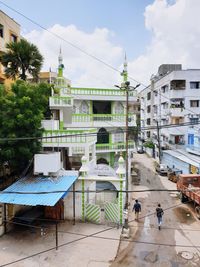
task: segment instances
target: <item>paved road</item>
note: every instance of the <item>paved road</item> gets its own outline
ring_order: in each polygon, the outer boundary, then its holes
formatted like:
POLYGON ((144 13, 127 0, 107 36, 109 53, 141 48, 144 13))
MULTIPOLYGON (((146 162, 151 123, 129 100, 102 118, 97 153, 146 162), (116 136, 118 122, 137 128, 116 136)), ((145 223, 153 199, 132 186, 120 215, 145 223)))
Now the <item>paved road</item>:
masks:
MULTIPOLYGON (((132 193, 131 208, 136 197, 142 204, 142 213, 138 224, 134 219, 134 214, 130 214, 130 219, 131 238, 132 242, 121 242, 118 254, 115 260, 111 265, 111 267, 125 266, 140 267, 151 267, 153 266, 166 267, 170 266, 175 267, 183 267, 200 266, 200 241, 198 237, 200 236, 200 223, 194 216, 192 212, 193 208, 185 204, 179 205, 181 204, 176 193, 162 192, 150 192, 146 193, 132 193), (159 202, 164 210, 164 223, 161 231, 158 230, 156 220, 154 213, 156 207, 159 202), (199 246, 199 248, 195 248, 194 245, 199 246)), ((153 166, 153 161, 145 155, 134 155, 134 161, 140 171, 140 185, 132 185, 132 189, 151 189, 156 188, 162 189, 166 188, 171 189, 175 188, 175 184, 167 180, 167 177, 162 177, 154 173, 153 166)))

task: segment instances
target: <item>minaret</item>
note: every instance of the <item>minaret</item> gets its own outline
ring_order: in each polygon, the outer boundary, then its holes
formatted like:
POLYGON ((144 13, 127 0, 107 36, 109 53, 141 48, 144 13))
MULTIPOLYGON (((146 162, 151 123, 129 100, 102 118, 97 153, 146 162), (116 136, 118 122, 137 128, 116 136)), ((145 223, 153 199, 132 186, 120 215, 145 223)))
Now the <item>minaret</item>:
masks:
POLYGON ((63 68, 64 70, 63 60, 61 48, 60 46, 60 50, 58 60, 59 65, 58 68, 58 77, 63 77, 63 68))
POLYGON ((127 82, 128 78, 128 74, 127 67, 128 64, 127 63, 126 53, 125 52, 124 64, 124 68, 121 74, 123 77, 123 81, 124 83, 127 82))

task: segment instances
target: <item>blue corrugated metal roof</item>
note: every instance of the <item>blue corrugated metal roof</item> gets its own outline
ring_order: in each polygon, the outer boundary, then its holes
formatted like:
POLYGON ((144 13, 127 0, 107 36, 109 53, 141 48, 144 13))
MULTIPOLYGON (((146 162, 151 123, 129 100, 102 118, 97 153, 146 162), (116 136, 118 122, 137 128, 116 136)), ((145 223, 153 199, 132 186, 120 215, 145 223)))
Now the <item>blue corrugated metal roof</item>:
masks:
POLYGON ((33 177, 29 178, 25 177, 16 182, 3 191, 0 195, 0 203, 16 204, 23 205, 27 205, 34 206, 38 205, 49 206, 54 206, 60 198, 66 195, 69 190, 71 186, 76 180, 79 177, 75 175, 71 175, 69 176, 59 176, 58 178, 48 177, 33 177), (31 193, 47 192, 51 192, 54 191, 63 191, 61 192, 52 193, 38 194, 33 194, 31 193), (14 192, 12 193, 5 193, 7 192, 14 192), (31 194, 25 194, 29 192, 31 194))

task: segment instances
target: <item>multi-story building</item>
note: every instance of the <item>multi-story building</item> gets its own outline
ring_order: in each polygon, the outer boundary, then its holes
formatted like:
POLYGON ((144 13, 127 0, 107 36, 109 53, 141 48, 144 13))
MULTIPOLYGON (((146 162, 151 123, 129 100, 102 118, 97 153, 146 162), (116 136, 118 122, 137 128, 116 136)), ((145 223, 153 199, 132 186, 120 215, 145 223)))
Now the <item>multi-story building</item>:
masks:
MULTIPOLYGON (((200 69, 189 69, 183 70, 181 64, 170 65, 161 65, 158 70, 158 74, 151 77, 151 84, 140 93, 141 105, 141 125, 145 129, 140 136, 144 140, 150 139, 157 143, 158 136, 158 132, 156 128, 157 124, 162 127, 159 130, 161 146, 167 148, 174 145, 180 148, 187 144, 188 138, 193 138, 187 134, 190 129, 191 125, 185 126, 179 126, 179 124, 186 123, 190 124, 195 123, 199 120, 200 116, 200 69), (169 128, 164 125, 171 125, 169 128), (148 129, 151 125, 152 127, 148 129)), ((195 127, 199 128, 197 124, 195 127)))
MULTIPOLYGON (((0 54, 6 51, 6 44, 10 42, 17 42, 20 38, 20 25, 15 21, 7 15, 2 11, 0 9, 0 54)), ((4 74, 3 67, 0 62, 0 83, 5 83, 9 82, 8 78, 7 80, 4 74)))
MULTIPOLYGON (((125 140, 126 112, 126 92, 118 88, 114 89, 88 88, 83 88, 71 87, 69 81, 63 77, 63 71, 62 56, 60 52, 59 59, 59 64, 58 75, 56 79, 55 90, 49 101, 51 112, 52 110, 52 120, 43 120, 43 126, 46 130, 44 134, 43 146, 44 150, 52 150, 61 151, 65 162, 64 167, 69 168, 71 162, 72 168, 76 168, 80 167, 81 158, 84 154, 88 160, 95 159, 99 163, 105 163, 113 166, 117 163, 120 153, 125 153, 126 149, 125 140)), ((136 126, 136 115, 130 111, 129 116, 129 127, 136 126)), ((130 92, 129 101, 138 105, 136 92, 130 92)), ((134 146, 134 142, 129 142, 129 149, 133 150, 134 146)), ((127 64, 125 61, 124 67, 126 72, 127 64)))

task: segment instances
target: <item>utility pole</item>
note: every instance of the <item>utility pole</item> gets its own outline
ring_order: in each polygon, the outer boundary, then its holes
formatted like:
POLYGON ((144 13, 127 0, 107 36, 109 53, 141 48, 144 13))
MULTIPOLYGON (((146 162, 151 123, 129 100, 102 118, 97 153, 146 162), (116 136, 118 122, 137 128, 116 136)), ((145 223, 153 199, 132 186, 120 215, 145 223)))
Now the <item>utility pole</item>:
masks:
POLYGON ((159 163, 161 163, 161 152, 160 137, 160 129, 158 124, 158 120, 156 121, 157 127, 157 137, 158 145, 159 159, 159 163))
MULTIPOLYGON (((126 57, 126 53, 125 55, 124 68, 122 73, 121 74, 123 77, 123 84, 122 82, 121 86, 115 85, 115 86, 125 91, 126 95, 126 118, 125 133, 125 137, 126 143, 125 141, 126 149, 126 155, 125 159, 126 163, 126 195, 124 208, 127 212, 128 213, 128 206, 129 200, 128 194, 129 186, 129 160, 128 135, 128 124, 129 106, 129 92, 134 90, 141 85, 139 84, 134 87, 130 86, 130 82, 128 80, 127 64, 126 57)), ((127 215, 125 219, 124 227, 127 229, 128 227, 128 214, 127 215)))

